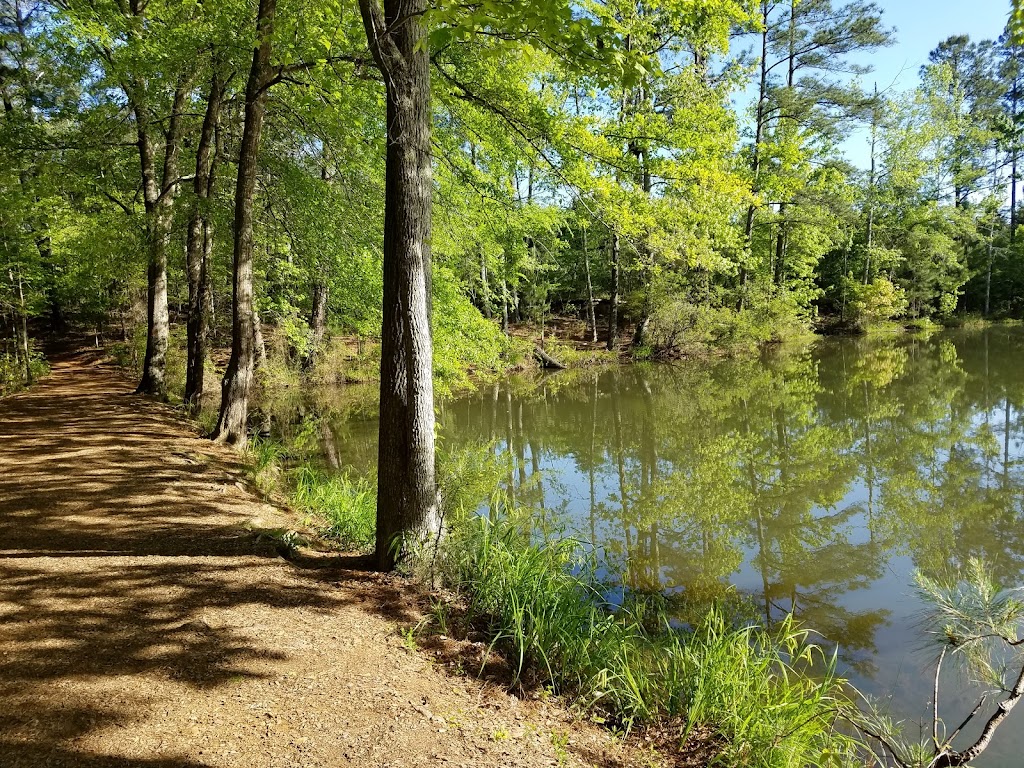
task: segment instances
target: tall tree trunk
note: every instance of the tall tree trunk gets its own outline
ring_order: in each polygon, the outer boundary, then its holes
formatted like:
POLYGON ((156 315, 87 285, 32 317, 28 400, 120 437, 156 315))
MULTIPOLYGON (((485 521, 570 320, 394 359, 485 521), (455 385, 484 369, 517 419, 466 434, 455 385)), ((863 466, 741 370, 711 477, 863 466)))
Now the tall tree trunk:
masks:
POLYGON ((315 365, 326 334, 326 320, 329 291, 328 285, 323 280, 318 280, 313 283, 312 294, 312 303, 310 323, 311 331, 311 344, 303 366, 308 370, 312 369, 315 365))
POLYGON ((240 151, 235 198, 232 330, 232 352, 222 384, 222 398, 218 423, 213 436, 215 440, 241 448, 245 446, 248 403, 253 381, 255 337, 253 290, 253 205, 258 167, 258 154, 270 77, 273 27, 276 10, 276 0, 260 0, 256 23, 258 44, 255 49, 246 87, 244 125, 240 151))
MULTIPOLYGON (((637 324, 632 342, 633 347, 643 346, 647 341, 647 334, 653 303, 653 288, 654 262, 653 255, 646 242, 642 247, 643 275, 643 285, 644 297, 640 317, 637 324)), ((646 197, 650 199, 652 190, 652 179, 649 167, 649 157, 646 149, 640 149, 637 153, 641 168, 640 175, 640 180, 642 188, 646 197)), ((646 99, 645 92, 641 89, 640 98, 646 99)))
MULTIPOLYGON (((485 251, 482 244, 479 249, 480 279, 480 308, 485 318, 492 319, 491 299, 485 251)), ((475 143, 471 143, 470 146, 472 167, 476 169, 478 164, 476 147, 475 143)))
POLYGON ((142 378, 135 392, 162 399, 166 398, 165 368, 169 333, 169 315, 167 297, 167 251, 170 241, 174 200, 178 187, 178 162, 182 124, 181 118, 188 91, 187 79, 183 76, 179 81, 174 95, 165 142, 162 174, 158 180, 152 132, 153 128, 138 87, 130 90, 136 122, 146 217, 146 235, 148 254, 147 287, 147 341, 142 378))
POLYGON ((258 370, 265 369, 267 361, 267 356, 265 340, 262 328, 262 323, 260 314, 258 309, 254 306, 252 314, 253 344, 253 369, 258 370))
POLYGON ((774 282, 777 287, 781 287, 785 279, 785 262, 787 235, 787 228, 785 218, 786 209, 787 207, 785 203, 780 203, 779 208, 779 213, 780 219, 776 239, 775 256, 773 261, 774 269, 774 282))
POLYGON ((17 279, 17 284, 20 309, 21 342, 22 346, 26 385, 31 385, 33 381, 27 318, 27 311, 24 293, 23 280, 20 265, 19 267, 17 279))
POLYGON ((507 282, 504 277, 501 282, 502 298, 502 331, 506 336, 510 335, 510 322, 509 295, 507 286, 507 282))
MULTIPOLYGON (((756 195, 759 191, 759 181, 761 166, 760 146, 763 139, 766 120, 766 105, 769 67, 768 66, 769 20, 771 9, 767 0, 761 0, 761 13, 763 25, 761 35, 761 48, 759 86, 756 113, 754 145, 752 149, 751 166, 753 177, 751 192, 756 195)), ((756 204, 752 201, 748 207, 744 226, 745 242, 748 259, 752 248, 752 236, 755 222, 756 204)), ((745 264, 740 264, 740 298, 738 304, 740 310, 744 309, 748 271, 745 264)))
POLYGON ((204 119, 197 148, 196 169, 194 184, 194 205, 188 228, 186 255, 186 266, 189 293, 188 306, 186 379, 184 399, 187 408, 195 412, 200 407, 205 387, 205 362, 207 357, 209 273, 208 259, 211 254, 213 237, 212 221, 206 208, 213 191, 216 174, 216 135, 225 88, 219 69, 219 64, 215 59, 204 119))
POLYGON ((618 232, 613 230, 610 243, 611 285, 611 290, 608 325, 607 349, 611 351, 617 348, 619 288, 619 263, 620 241, 618 232))
MULTIPOLYGON (((990 317, 992 275, 993 269, 994 250, 995 222, 996 213, 993 211, 987 246, 987 259, 984 312, 986 318, 990 317)), ((992 183, 992 193, 994 197, 998 192, 999 151, 998 143, 994 143, 993 150, 992 183)))
MULTIPOLYGON (((40 197, 32 182, 41 172, 19 152, 14 162, 19 169, 18 176, 20 189, 24 199, 35 203, 34 209, 29 210, 22 223, 35 243, 41 266, 49 272, 49 279, 42 287, 49 311, 52 331, 63 332, 66 328, 66 321, 55 292, 56 269, 52 256, 52 244, 49 232, 49 222, 42 206, 40 197)), ((35 124, 35 114, 31 108, 33 88, 30 74, 24 62, 15 57, 15 69, 6 73, 13 76, 22 92, 22 110, 21 119, 31 126, 35 124)), ((12 10, 17 32, 15 45, 22 53, 29 43, 28 34, 29 17, 34 11, 22 8, 22 2, 17 1, 7 6, 12 10)), ((5 116, 13 118, 17 110, 6 88, 1 91, 5 116)))
POLYGON ((1017 203, 1018 181, 1018 151, 1016 145, 1012 151, 1011 170, 1011 198, 1010 221, 1010 241, 1011 245, 1015 243, 1015 235, 1017 223, 1017 203))
POLYGON ((490 303, 490 293, 485 252, 481 246, 479 255, 480 257, 480 274, 481 286, 480 301, 482 312, 487 319, 491 319, 492 315, 492 311, 490 303))
POLYGON ((595 310, 595 304, 591 272, 590 258, 587 235, 587 229, 585 225, 582 231, 582 246, 585 275, 587 291, 587 319, 592 343, 597 343, 598 339, 598 334, 595 310))
MULTIPOLYGON (((870 281, 870 272, 874 235, 874 199, 877 174, 877 131, 880 120, 878 99, 879 95, 877 81, 874 86, 874 102, 872 106, 872 118, 870 144, 870 165, 868 191, 868 209, 866 233, 866 249, 864 265, 863 284, 868 285, 870 281)), ((844 307, 845 305, 845 291, 844 293, 844 307)))
MULTIPOLYGON (((785 201, 779 203, 779 224, 776 239, 775 264, 775 285, 780 288, 785 280, 785 267, 788 242, 789 225, 786 216, 788 205, 785 201)), ((790 7, 788 37, 788 65, 786 85, 786 93, 791 96, 795 86, 796 58, 796 7, 798 0, 790 0, 790 7)), ((783 119, 780 115, 780 125, 783 119)), ((794 124, 793 129, 795 134, 796 129, 794 124)))
POLYGON ((422 16, 428 6, 427 0, 382 0, 358 0, 370 47, 386 83, 387 119, 383 305, 376 559, 379 568, 389 571, 418 549, 433 550, 442 532, 435 468, 435 427, 430 316, 430 289, 432 194, 430 53, 422 16))
POLYGON ((1019 55, 1019 47, 1012 43, 1010 51, 1014 59, 1010 111, 1011 129, 1013 133, 1011 154, 1010 223, 1010 229, 1009 240, 1012 246, 1015 242, 1015 233, 1017 222, 1018 163, 1020 143, 1018 106, 1020 95, 1021 79, 1019 55))

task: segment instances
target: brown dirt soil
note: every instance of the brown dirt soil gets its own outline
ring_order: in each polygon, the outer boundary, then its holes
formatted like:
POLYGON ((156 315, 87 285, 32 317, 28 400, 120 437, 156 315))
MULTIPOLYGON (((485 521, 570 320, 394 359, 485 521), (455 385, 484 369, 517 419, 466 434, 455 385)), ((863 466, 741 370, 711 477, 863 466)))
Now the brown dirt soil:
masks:
POLYGON ((598 727, 577 720, 553 702, 520 700, 498 687, 447 672, 425 650, 406 647, 399 630, 418 621, 417 598, 402 581, 361 571, 356 557, 319 558, 315 569, 286 562, 252 529, 286 527, 295 523, 249 491, 239 456, 200 438, 181 422, 174 409, 131 395, 132 383, 81 356, 57 359, 51 376, 28 392, 0 401, 0 767, 58 766, 156 768, 375 766, 638 766, 652 764, 651 752, 626 746, 598 727))

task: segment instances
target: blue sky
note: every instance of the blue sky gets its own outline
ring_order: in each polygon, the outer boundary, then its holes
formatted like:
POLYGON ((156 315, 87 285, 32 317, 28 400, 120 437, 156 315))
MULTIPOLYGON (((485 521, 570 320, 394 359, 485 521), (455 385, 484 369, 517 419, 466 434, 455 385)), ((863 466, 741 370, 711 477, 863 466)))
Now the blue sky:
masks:
POLYGON ((888 26, 896 28, 897 44, 861 60, 874 66, 876 72, 869 77, 878 80, 880 89, 895 81, 903 90, 916 85, 918 69, 927 61, 928 54, 938 43, 952 35, 967 34, 974 40, 995 39, 1003 32, 1009 13, 1009 0, 882 0, 878 3, 884 10, 883 18, 888 26))
MULTIPOLYGON (((1008 19, 1010 0, 874 0, 883 10, 883 19, 887 27, 896 27, 896 44, 871 54, 854 58, 855 63, 873 66, 874 72, 861 77, 866 90, 870 89, 876 81, 882 91, 890 87, 897 91, 912 89, 917 84, 919 68, 927 61, 929 52, 941 41, 953 35, 966 34, 973 40, 996 39, 1002 32, 1008 19)), ((862 168, 869 163, 866 132, 858 132, 847 141, 844 148, 849 159, 862 168)))
MULTIPOLYGON (((857 63, 871 65, 875 70, 862 78, 866 89, 870 89, 875 81, 882 91, 890 87, 897 91, 911 89, 917 85, 919 68, 927 62, 929 53, 941 41, 953 35, 966 34, 973 40, 996 39, 1002 33, 1009 15, 1010 0, 875 0, 883 9, 883 19, 887 26, 896 28, 896 43, 892 46, 856 59, 857 63)), ((864 167, 870 162, 865 132, 850 138, 845 147, 848 157, 859 166, 864 167)))

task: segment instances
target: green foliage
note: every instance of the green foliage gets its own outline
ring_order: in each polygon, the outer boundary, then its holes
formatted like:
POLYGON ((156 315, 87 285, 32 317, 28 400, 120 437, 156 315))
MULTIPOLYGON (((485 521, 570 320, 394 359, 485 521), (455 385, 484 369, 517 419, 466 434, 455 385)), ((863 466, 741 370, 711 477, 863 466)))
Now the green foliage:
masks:
POLYGON ((365 478, 321 470, 309 463, 297 461, 281 441, 256 437, 248 442, 246 450, 251 474, 258 487, 265 494, 283 493, 291 505, 306 516, 307 520, 323 538, 341 548, 365 552, 372 551, 375 540, 376 516, 376 487, 365 478))
POLYGON ((281 465, 286 453, 284 446, 276 441, 257 436, 247 442, 246 451, 249 460, 251 475, 257 486, 263 493, 270 493, 278 488, 282 470, 281 465))
POLYGON ((470 384, 470 374, 475 373, 485 376, 503 370, 503 355, 508 345, 496 324, 487 321, 458 288, 451 275, 439 270, 439 279, 435 279, 434 308, 434 367, 436 387, 442 393, 466 387, 470 384))
MULTIPOLYGON (((23 357, 19 354, 13 354, 0 349, 0 397, 22 390, 26 387, 26 369, 23 357)), ((49 373, 49 367, 44 357, 30 348, 30 355, 29 364, 32 380, 36 381, 49 373)))
POLYGON ((876 277, 872 282, 866 285, 849 281, 847 288, 849 317, 852 323, 863 329, 879 323, 899 317, 907 310, 908 302, 904 291, 884 277, 876 277))
POLYGON ((808 334, 807 324, 791 294, 783 293, 762 303, 758 308, 737 311, 726 307, 712 308, 678 300, 659 303, 652 314, 650 338, 654 357, 671 357, 676 355, 719 350, 737 351, 753 351, 765 344, 790 340, 808 334))
POLYGON ((972 676, 984 685, 1008 691, 1005 645, 1017 643, 1024 616, 1024 604, 1017 589, 1005 589, 996 579, 991 569, 980 558, 971 558, 963 571, 951 579, 940 579, 918 572, 916 582, 920 595, 929 607, 927 623, 939 643, 963 658, 972 676))

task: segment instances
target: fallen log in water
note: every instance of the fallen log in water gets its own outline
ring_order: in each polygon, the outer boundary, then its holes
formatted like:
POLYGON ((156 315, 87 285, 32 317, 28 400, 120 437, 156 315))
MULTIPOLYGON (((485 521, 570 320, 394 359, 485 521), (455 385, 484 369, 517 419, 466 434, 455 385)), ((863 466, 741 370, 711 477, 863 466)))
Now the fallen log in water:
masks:
POLYGON ((534 351, 534 355, 543 368, 554 369, 560 370, 565 369, 566 366, 551 356, 539 346, 535 346, 534 351))

